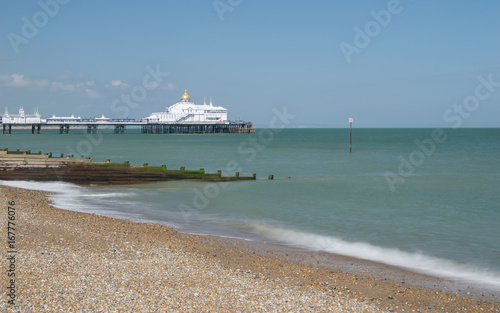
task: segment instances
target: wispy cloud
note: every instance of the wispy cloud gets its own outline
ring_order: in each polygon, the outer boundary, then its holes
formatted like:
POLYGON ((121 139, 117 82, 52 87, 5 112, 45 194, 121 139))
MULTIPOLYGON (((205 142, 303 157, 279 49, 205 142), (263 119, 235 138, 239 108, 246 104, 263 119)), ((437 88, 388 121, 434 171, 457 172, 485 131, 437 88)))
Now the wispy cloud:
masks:
POLYGON ((23 87, 30 86, 32 82, 28 79, 24 79, 24 75, 18 74, 8 74, 4 75, 0 75, 0 82, 2 82, 4 86, 13 87, 23 87))
POLYGON ((44 79, 45 80, 39 80, 35 81, 35 86, 40 87, 47 87, 51 84, 50 83, 49 81, 44 79))
POLYGON ((94 81, 90 81, 86 82, 77 84, 73 84, 58 82, 52 82, 52 86, 55 90, 59 89, 67 91, 75 91, 79 89, 88 87, 94 85, 94 81))
MULTIPOLYGON (((179 88, 178 87, 171 83, 154 81, 147 81, 149 82, 145 82, 145 87, 152 89, 159 89, 169 91, 176 90, 179 88)), ((106 84, 106 87, 109 88, 117 87, 118 88, 127 89, 131 87, 130 85, 126 83, 121 80, 111 80, 110 84, 106 84)))
POLYGON ((74 84, 70 84, 59 82, 52 82, 51 85, 52 90, 56 91, 59 90, 67 91, 69 92, 73 92, 77 90, 76 86, 74 84))
POLYGON ((102 95, 98 92, 92 89, 87 88, 86 90, 85 88, 85 94, 86 94, 88 98, 93 99, 102 98, 102 95))
MULTIPOLYGON (((32 79, 22 74, 12 73, 14 74, 0 74, 0 87, 9 88, 21 88, 44 89, 54 92, 74 93, 92 99, 103 98, 103 95, 98 91, 99 89, 93 80, 89 80, 81 82, 75 82, 74 75, 69 73, 65 73, 58 76, 57 80, 39 79, 32 79), (66 81, 71 77, 71 82, 66 81)), ((154 89, 157 88, 162 90, 169 91, 178 90, 178 87, 172 83, 152 81, 148 81, 146 86, 150 89, 154 89)), ((131 88, 131 86, 122 80, 118 79, 116 80, 111 80, 110 83, 100 87, 127 89, 131 88)))
POLYGON ((115 87, 119 87, 125 89, 130 87, 130 85, 123 82, 124 81, 118 80, 111 80, 111 86, 115 87))
POLYGON ((159 82, 155 81, 150 81, 152 82, 148 82, 143 86, 147 87, 146 86, 149 88, 154 89, 158 88, 159 84, 160 86, 159 82))
POLYGON ((178 88, 174 84, 170 83, 163 83, 161 87, 162 90, 169 90, 169 91, 173 90, 177 90, 178 88))
POLYGON ((81 94, 93 99, 102 97, 100 93, 95 90, 90 88, 96 83, 93 81, 88 81, 74 84, 57 81, 50 81, 46 79, 38 80, 28 78, 21 74, 17 74, 6 74, 0 75, 0 86, 9 87, 29 87, 48 88, 53 91, 62 91, 81 94))
POLYGON ((96 83, 93 81, 88 81, 82 83, 74 84, 58 82, 52 82, 51 85, 51 89, 55 91, 61 90, 64 91, 69 92, 80 93, 84 94, 89 98, 93 99, 102 97, 100 93, 90 88, 90 87, 94 85, 96 83))

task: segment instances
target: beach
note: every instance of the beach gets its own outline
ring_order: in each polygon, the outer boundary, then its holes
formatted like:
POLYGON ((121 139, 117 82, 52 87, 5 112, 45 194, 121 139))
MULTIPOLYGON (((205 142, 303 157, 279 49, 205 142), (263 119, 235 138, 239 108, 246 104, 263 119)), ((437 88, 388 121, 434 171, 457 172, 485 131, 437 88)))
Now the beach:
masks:
POLYGON ((14 303, 9 303, 11 290, 4 294, 1 311, 40 312, 257 312, 272 311, 322 312, 499 312, 500 306, 496 293, 467 290, 451 290, 444 280, 416 274, 399 269, 334 255, 257 242, 183 233, 164 225, 141 223, 55 208, 47 197, 47 192, 1 186, 2 224, 7 224, 11 215, 15 216, 14 253, 5 242, 2 252, 2 286, 12 285, 8 275, 13 253, 15 266, 14 303), (15 213, 10 215, 7 209, 10 205, 15 213))

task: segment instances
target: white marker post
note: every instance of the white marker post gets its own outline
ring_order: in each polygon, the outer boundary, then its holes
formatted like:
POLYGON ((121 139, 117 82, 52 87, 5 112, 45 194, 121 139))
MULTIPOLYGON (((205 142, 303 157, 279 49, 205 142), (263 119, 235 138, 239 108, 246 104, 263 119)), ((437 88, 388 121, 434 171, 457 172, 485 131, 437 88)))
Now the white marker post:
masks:
POLYGON ((350 128, 350 153, 352 153, 352 128, 353 118, 349 118, 350 128))

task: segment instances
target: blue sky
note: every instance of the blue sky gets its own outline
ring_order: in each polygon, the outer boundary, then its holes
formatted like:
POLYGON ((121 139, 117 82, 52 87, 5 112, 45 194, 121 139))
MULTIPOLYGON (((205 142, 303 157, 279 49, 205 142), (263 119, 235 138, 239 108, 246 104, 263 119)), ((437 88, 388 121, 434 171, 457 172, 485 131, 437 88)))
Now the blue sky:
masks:
POLYGON ((258 127, 267 127, 276 109, 296 115, 289 127, 346 127, 351 116, 356 127, 500 127, 500 43, 498 36, 500 25, 500 2, 491 0, 478 3, 470 1, 379 0, 375 1, 262 1, 258 0, 112 1, 41 0, 37 1, 3 1, 0 5, 0 111, 7 107, 12 114, 22 105, 28 113, 37 107, 43 116, 70 115, 85 117, 101 116, 142 118, 178 101, 185 88, 197 104, 212 96, 215 104, 228 108, 230 118, 251 121, 258 127), (151 71, 162 72, 157 80, 150 75, 151 71), (138 100, 126 103, 123 96, 138 100))

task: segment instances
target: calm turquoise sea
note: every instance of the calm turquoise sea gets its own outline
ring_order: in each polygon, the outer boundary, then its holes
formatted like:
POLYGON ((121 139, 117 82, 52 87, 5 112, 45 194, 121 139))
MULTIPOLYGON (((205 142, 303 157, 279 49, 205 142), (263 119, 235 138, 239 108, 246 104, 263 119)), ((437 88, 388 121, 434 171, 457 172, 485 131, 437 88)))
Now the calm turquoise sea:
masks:
POLYGON ((65 183, 8 182, 7 184, 58 192, 53 198, 58 207, 136 220, 161 222, 192 232, 280 242, 285 244, 373 260, 439 276, 500 287, 500 129, 353 129, 353 151, 349 154, 349 129, 289 129, 279 130, 259 129, 256 134, 212 135, 164 135, 141 134, 138 128, 120 136, 110 129, 96 135, 87 135, 81 130, 72 130, 72 134, 60 135, 56 130, 44 130, 42 135, 33 135, 26 130, 15 130, 13 135, 0 135, 0 147, 26 150, 91 156, 94 161, 109 159, 113 162, 129 161, 133 165, 167 165, 170 169, 185 166, 190 169, 205 168, 209 173, 221 170, 230 175, 237 171, 244 175, 257 174, 257 181, 222 184, 184 181, 109 187, 95 186, 83 187, 65 183), (274 174, 275 180, 267 180, 269 174, 274 174))

